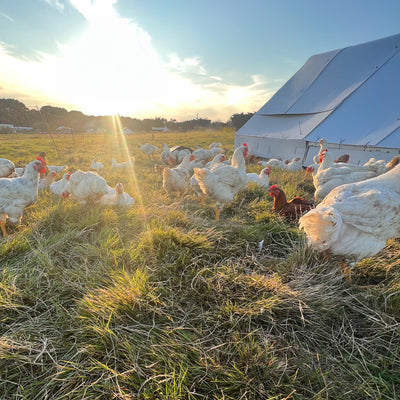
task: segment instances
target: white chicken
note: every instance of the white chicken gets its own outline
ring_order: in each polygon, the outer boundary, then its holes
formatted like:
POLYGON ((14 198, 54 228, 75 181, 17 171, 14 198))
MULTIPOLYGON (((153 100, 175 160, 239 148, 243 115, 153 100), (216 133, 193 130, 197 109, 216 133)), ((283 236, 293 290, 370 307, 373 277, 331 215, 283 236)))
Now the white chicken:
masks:
POLYGON ((245 158, 248 154, 248 147, 245 143, 236 149, 232 157, 232 165, 218 165, 210 170, 206 169, 196 168, 194 170, 194 174, 201 188, 205 195, 209 196, 216 201, 216 205, 215 210, 216 220, 219 220, 221 211, 223 207, 232 201, 238 192, 246 188, 247 184, 245 158))
MULTIPOLYGON (((189 184, 190 189, 194 191, 200 199, 200 203, 204 205, 205 199, 205 195, 201 189, 199 184, 195 175, 192 175, 190 179, 189 184)), ((211 169, 215 166, 216 166, 226 161, 226 156, 223 154, 217 154, 213 159, 213 160, 208 163, 204 166, 204 168, 211 169)))
POLYGON ((265 167, 269 166, 273 168, 286 169, 287 163, 288 165, 290 161, 288 160, 283 160, 271 158, 267 161, 259 161, 258 160, 257 165, 264 167, 265 167))
POLYGON ((138 146, 143 153, 147 155, 149 159, 150 159, 154 152, 158 150, 158 147, 153 145, 149 143, 147 143, 143 145, 139 144, 138 146))
POLYGON ((272 168, 268 166, 264 168, 263 168, 259 174, 253 173, 247 173, 246 175, 247 179, 247 183, 253 182, 261 186, 262 187, 269 187, 269 175, 272 169, 272 168))
POLYGON ((61 194, 62 199, 68 198, 71 193, 81 204, 85 204, 89 201, 93 201, 95 203, 99 203, 102 196, 108 193, 108 187, 106 180, 100 176, 96 173, 91 171, 84 172, 79 170, 71 174, 71 175, 68 181, 65 185, 61 194))
POLYGON ((25 168, 26 167, 17 167, 16 166, 15 171, 18 175, 18 176, 22 176, 24 174, 25 168))
POLYGON ((284 168, 290 171, 300 171, 303 169, 302 164, 301 158, 297 157, 298 158, 294 158, 293 160, 286 164, 286 165, 284 168))
POLYGON ((321 154, 321 164, 313 177, 313 179, 315 190, 314 196, 317 201, 321 201, 332 189, 343 184, 361 181, 376 176, 376 173, 358 165, 345 163, 334 163, 332 158, 326 148, 321 154))
POLYGON ((104 164, 96 159, 97 158, 94 158, 90 166, 90 169, 94 171, 100 171, 104 169, 104 164))
POLYGON ((102 196, 100 200, 100 204, 103 205, 115 206, 127 208, 131 207, 134 203, 134 199, 127 193, 124 190, 123 184, 121 182, 117 182, 114 189, 110 188, 108 193, 102 196))
POLYGON ((194 160, 190 162, 188 170, 189 175, 192 176, 194 168, 201 168, 205 167, 206 163, 206 161, 204 160, 200 160, 194 159, 194 160))
POLYGON ((70 177, 72 173, 70 172, 68 172, 64 174, 63 175, 61 179, 62 180, 59 180, 50 184, 49 190, 53 193, 59 196, 63 191, 63 189, 66 184, 69 180, 70 177))
POLYGON ((169 148, 164 142, 163 147, 163 152, 161 153, 161 157, 165 164, 170 165, 172 162, 172 165, 176 165, 182 162, 184 157, 187 155, 192 153, 191 149, 185 146, 175 146, 171 148, 169 148))
POLYGON ((10 176, 15 170, 15 166, 13 162, 9 160, 4 158, 0 158, 0 178, 10 176))
POLYGON ((317 172, 319 167, 322 160, 322 159, 319 154, 316 154, 313 158, 314 163, 307 166, 305 171, 306 171, 307 174, 311 174, 314 176, 317 172))
POLYGON ((344 258, 342 268, 346 276, 350 279, 351 267, 364 258, 371 257, 380 251, 385 245, 388 239, 400 236, 400 164, 390 171, 376 177, 359 182, 341 185, 332 190, 317 207, 300 218, 298 226, 305 231, 309 246, 318 251, 330 253, 344 258))
POLYGON ((69 168, 68 167, 67 165, 58 166, 56 165, 48 165, 49 172, 53 172, 53 171, 57 173, 61 172, 69 168))
POLYGON ((45 178, 39 179, 38 186, 38 191, 41 191, 49 188, 52 183, 54 183, 55 177, 57 176, 57 172, 53 171, 52 171, 48 173, 45 178))
POLYGON ((162 172, 163 178, 163 187, 169 195, 176 193, 181 194, 185 193, 188 188, 189 180, 190 179, 189 172, 189 166, 191 161, 195 160, 195 156, 191 154, 187 154, 179 165, 175 168, 171 168, 165 167, 162 172))
POLYGON ((4 236, 7 236, 6 227, 5 227, 7 216, 12 223, 19 223, 24 210, 28 205, 32 204, 36 201, 38 194, 38 188, 39 172, 43 167, 42 161, 36 160, 31 162, 26 166, 24 175, 22 177, 14 178, 0 178, 0 227, 4 236))
POLYGON ((375 158, 371 158, 362 166, 366 167, 371 170, 375 171, 377 175, 379 175, 388 171, 394 167, 398 164, 399 164, 399 156, 395 156, 390 162, 388 162, 384 160, 376 160, 375 158))
POLYGON ((117 162, 115 159, 116 158, 111 158, 111 169, 118 170, 130 169, 133 168, 133 163, 132 158, 129 158, 129 160, 124 162, 118 163, 117 162))
POLYGON ((223 149, 217 146, 215 147, 210 148, 212 149, 200 149, 196 150, 191 154, 195 154, 196 160, 205 160, 206 162, 210 161, 217 155, 222 153, 223 149))

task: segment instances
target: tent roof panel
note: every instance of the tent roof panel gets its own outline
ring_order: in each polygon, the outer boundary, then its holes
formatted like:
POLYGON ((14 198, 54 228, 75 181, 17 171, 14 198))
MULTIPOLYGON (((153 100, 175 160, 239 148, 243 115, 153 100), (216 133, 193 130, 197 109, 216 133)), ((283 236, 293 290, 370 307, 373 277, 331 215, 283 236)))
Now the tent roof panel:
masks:
POLYGON ((265 114, 269 115, 286 113, 296 102, 312 84, 316 78, 323 70, 332 59, 340 50, 335 50, 310 57, 300 70, 281 88, 275 94, 256 114, 265 114))
POLYGON ((394 55, 400 51, 400 34, 396 36, 346 48, 339 52, 328 64, 311 86, 295 104, 287 112, 292 113, 319 112, 336 108, 345 99, 359 87, 369 78, 383 67, 394 55))
MULTIPOLYGON (((307 140, 316 141, 323 136, 328 142, 364 145, 377 145, 400 125, 400 73, 400 53, 397 53, 391 60, 380 68, 374 75, 373 79, 368 80, 356 91, 349 97, 328 117, 307 136, 307 140)), ((398 142, 395 147, 400 147, 398 142)))
POLYGON ((397 129, 393 131, 393 132, 380 142, 379 141, 379 145, 380 147, 397 148, 399 147, 400 139, 400 127, 397 128, 397 129))
POLYGON ((400 51, 400 34, 389 37, 313 56, 303 66, 256 114, 300 114, 321 112, 331 110, 337 107, 341 102, 361 85, 395 55, 400 51))

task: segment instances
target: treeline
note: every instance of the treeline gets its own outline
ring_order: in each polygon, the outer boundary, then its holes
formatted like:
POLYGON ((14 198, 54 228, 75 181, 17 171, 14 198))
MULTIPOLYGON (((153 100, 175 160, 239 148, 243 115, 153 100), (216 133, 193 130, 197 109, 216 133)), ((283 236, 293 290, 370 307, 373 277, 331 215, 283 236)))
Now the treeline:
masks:
MULTIPOLYGON (((106 132, 112 131, 114 124, 112 116, 94 116, 86 115, 79 111, 68 111, 64 108, 49 106, 44 106, 39 109, 29 109, 21 102, 15 99, 0 99, 0 124, 8 124, 20 127, 30 127, 35 130, 44 132, 56 130, 58 127, 63 126, 71 128, 77 132, 81 131, 106 132)), ((168 120, 164 118, 140 119, 128 117, 120 117, 122 127, 131 129, 134 132, 142 132, 151 131, 153 127, 163 128, 166 127, 170 130, 179 131, 183 131, 201 128, 212 128, 232 127, 236 130, 240 128, 254 113, 239 113, 231 116, 229 120, 225 123, 221 122, 214 122, 208 119, 198 118, 181 122, 172 119, 168 120)))

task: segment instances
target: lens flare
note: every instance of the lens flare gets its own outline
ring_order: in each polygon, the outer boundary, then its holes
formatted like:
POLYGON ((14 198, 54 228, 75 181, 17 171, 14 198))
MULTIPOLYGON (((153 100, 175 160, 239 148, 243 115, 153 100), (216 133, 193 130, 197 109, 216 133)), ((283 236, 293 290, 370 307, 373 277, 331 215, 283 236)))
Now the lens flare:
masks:
POLYGON ((141 191, 138 182, 134 166, 134 157, 130 153, 126 138, 123 132, 121 121, 119 115, 115 114, 112 118, 113 126, 113 132, 117 142, 122 144, 122 148, 125 155, 128 160, 132 160, 131 166, 129 168, 129 174, 130 180, 133 184, 135 189, 135 193, 137 194, 137 204, 141 204, 140 205, 143 210, 143 201, 141 191))

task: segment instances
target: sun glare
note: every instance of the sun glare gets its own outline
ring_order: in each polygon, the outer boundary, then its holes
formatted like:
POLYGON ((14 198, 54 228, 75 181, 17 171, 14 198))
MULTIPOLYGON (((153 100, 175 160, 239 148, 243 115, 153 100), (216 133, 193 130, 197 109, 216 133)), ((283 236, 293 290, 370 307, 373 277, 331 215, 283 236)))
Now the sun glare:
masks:
POLYGON ((134 158, 130 151, 127 143, 126 138, 123 132, 123 129, 120 118, 118 114, 114 114, 112 117, 113 125, 113 131, 116 142, 121 144, 123 152, 125 155, 126 162, 128 160, 132 160, 132 165, 129 171, 130 179, 133 183, 135 190, 136 195, 135 198, 143 210, 143 203, 141 191, 138 182, 134 166, 135 162, 134 163, 134 158))
POLYGON ((113 6, 117 0, 70 0, 71 4, 83 15, 87 22, 87 29, 67 43, 58 43, 59 54, 40 53, 40 61, 17 59, 8 54, 0 42, 0 93, 6 87, 13 93, 27 93, 20 98, 34 98, 41 99, 41 105, 50 104, 67 106, 90 115, 110 115, 117 114, 140 118, 153 118, 157 116, 176 118, 192 118, 200 112, 206 113, 207 117, 216 119, 223 110, 231 112, 241 108, 240 103, 247 94, 247 103, 252 93, 251 87, 233 87, 217 77, 208 76, 198 57, 182 58, 176 55, 170 55, 170 61, 165 63, 153 48, 150 35, 133 20, 121 17, 113 6), (196 75, 198 84, 191 78, 196 75))

